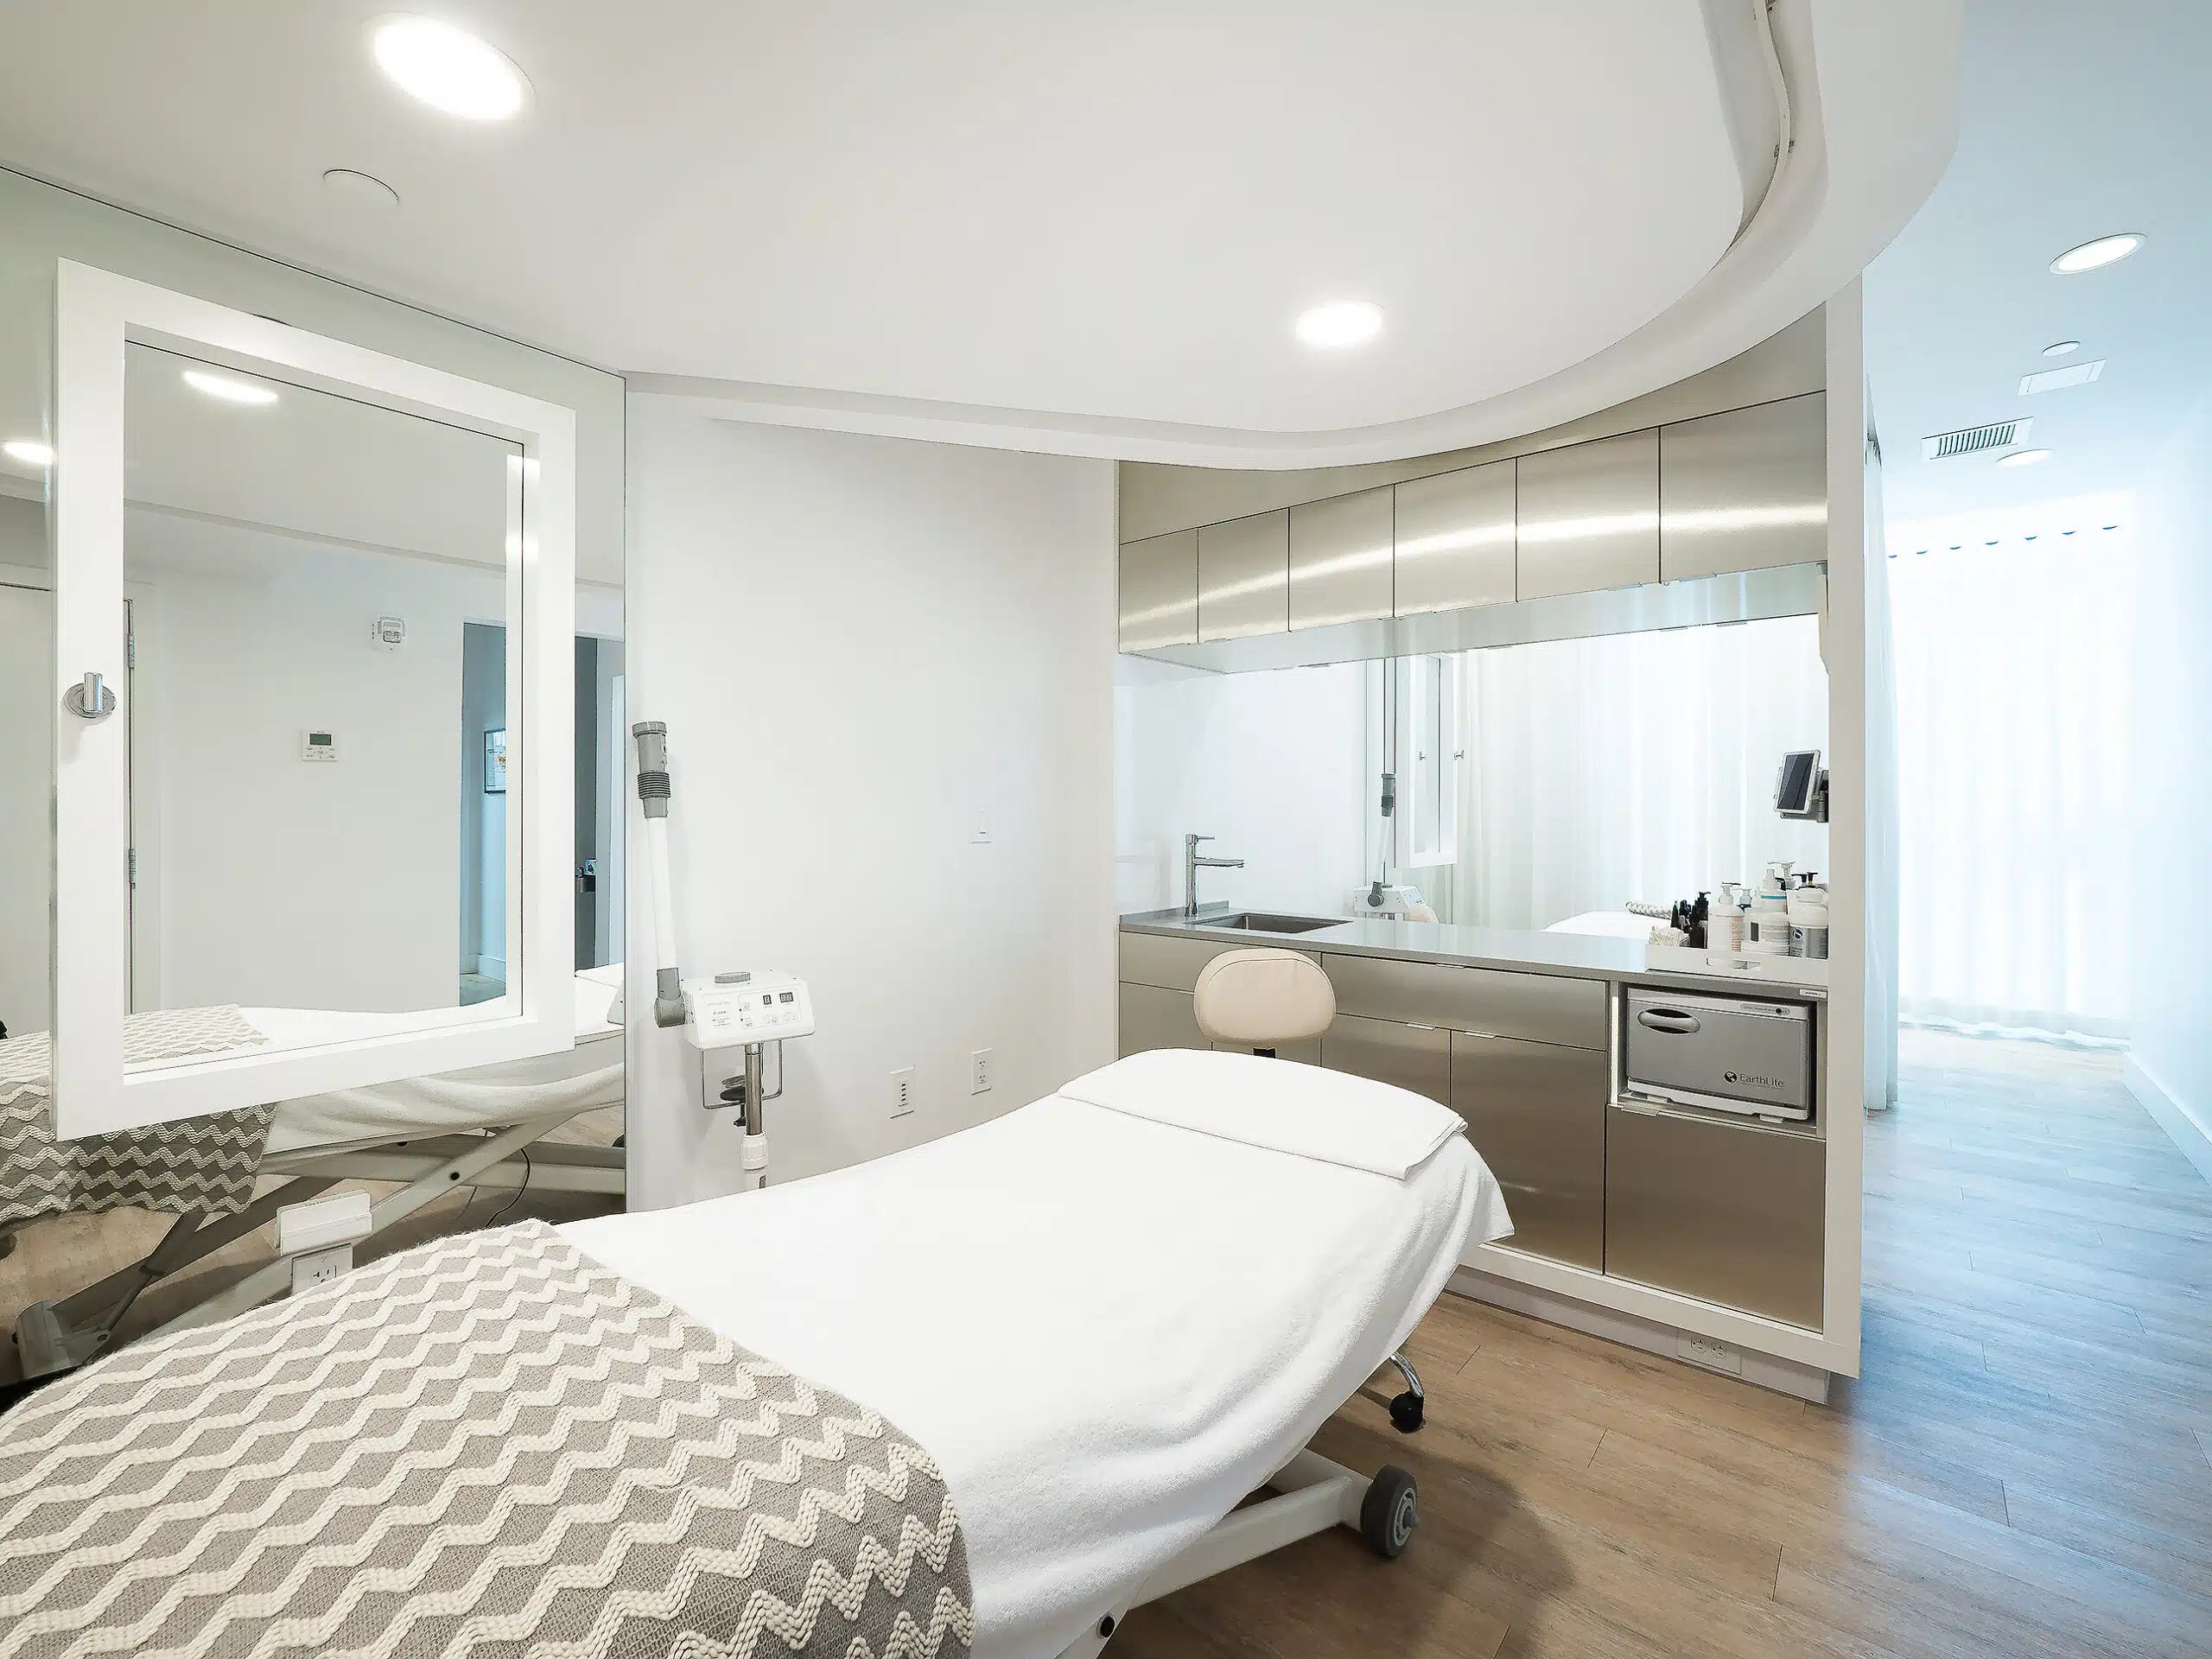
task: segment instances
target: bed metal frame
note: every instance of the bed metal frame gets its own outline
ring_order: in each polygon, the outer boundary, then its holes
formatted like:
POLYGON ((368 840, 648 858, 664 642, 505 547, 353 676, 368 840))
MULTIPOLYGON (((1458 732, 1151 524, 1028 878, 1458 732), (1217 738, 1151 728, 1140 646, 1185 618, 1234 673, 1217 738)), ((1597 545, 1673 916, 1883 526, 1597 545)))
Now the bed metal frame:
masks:
MULTIPOLYGON (((619 1147, 541 1142, 544 1137, 594 1106, 526 1120, 507 1128, 302 1148, 266 1157, 260 1173, 289 1178, 236 1214, 212 1219, 202 1214, 179 1215, 156 1247, 141 1260, 58 1301, 35 1303, 22 1311, 15 1335, 26 1384, 73 1370, 105 1351, 120 1321, 145 1289, 277 1218, 277 1212, 350 1179, 404 1184, 370 1205, 369 1237, 459 1186, 624 1196, 624 1153, 619 1147)), ((205 1325, 272 1300, 293 1289, 296 1262, 316 1251, 296 1251, 265 1263, 148 1333, 155 1335, 205 1325)))
MULTIPOLYGON (((1388 1464, 1367 1478, 1308 1448, 1300 1451, 1263 1488, 1269 1495, 1235 1510, 1173 1559, 1163 1565, 1058 1655, 1058 1659, 1096 1659, 1131 1610, 1313 1535, 1342 1526, 1357 1532, 1378 1554, 1393 1559, 1402 1552, 1418 1522, 1416 1484, 1408 1471, 1388 1464)), ((1421 1426, 1418 1406, 1406 1422, 1398 1402, 1422 1399, 1420 1380, 1402 1352, 1392 1354, 1384 1363, 1398 1369, 1408 1389, 1388 1402, 1395 1427, 1410 1433, 1421 1426)), ((1380 1401, 1382 1395, 1363 1386, 1359 1394, 1380 1401)))

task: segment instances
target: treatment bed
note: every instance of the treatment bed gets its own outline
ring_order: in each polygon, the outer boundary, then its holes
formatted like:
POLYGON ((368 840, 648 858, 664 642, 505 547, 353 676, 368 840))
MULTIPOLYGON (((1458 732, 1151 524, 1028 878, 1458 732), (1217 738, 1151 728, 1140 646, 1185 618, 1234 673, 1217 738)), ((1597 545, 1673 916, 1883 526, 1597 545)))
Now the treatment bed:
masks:
POLYGON ((1467 1244, 1510 1230, 1497 1184, 1445 1108, 1382 1084, 1250 1055, 1169 1050, 1129 1057, 991 1123, 831 1175, 670 1211, 467 1235, 385 1260, 279 1305, 120 1351, 0 1416, 0 1659, 77 1651, 76 1642, 253 1653, 318 1651, 930 1655, 1033 1659, 1096 1655, 1128 1608, 1313 1532, 1348 1524, 1393 1554, 1413 1522, 1410 1479, 1388 1469, 1372 1483, 1307 1451, 1306 1440, 1389 1357, 1439 1295, 1467 1244))
MULTIPOLYGON (((16 1344, 28 1380, 67 1371, 104 1351, 124 1314, 146 1289, 258 1228, 279 1222, 278 1257, 168 1320, 163 1332, 210 1323, 291 1290, 298 1250, 287 1249, 283 1213, 346 1179, 396 1183, 397 1189, 375 1200, 364 1237, 372 1236, 458 1186, 594 1193, 620 1200, 626 1188, 620 1147, 546 1141, 578 1115, 624 1102, 620 963, 576 972, 574 1046, 543 1056, 278 1103, 266 1109, 106 1138, 114 1150, 53 1146, 19 1102, 13 1140, 0 1130, 0 1232, 10 1233, 48 1214, 111 1208, 154 1208, 178 1217, 156 1248, 139 1262, 57 1300, 34 1304, 17 1315, 16 1344)), ((153 1025, 213 1012, 259 1040, 289 1047, 376 1034, 408 1016, 268 1007, 132 1017, 153 1025)), ((0 1045, 0 1061, 13 1046, 44 1042, 40 1037, 0 1045)))

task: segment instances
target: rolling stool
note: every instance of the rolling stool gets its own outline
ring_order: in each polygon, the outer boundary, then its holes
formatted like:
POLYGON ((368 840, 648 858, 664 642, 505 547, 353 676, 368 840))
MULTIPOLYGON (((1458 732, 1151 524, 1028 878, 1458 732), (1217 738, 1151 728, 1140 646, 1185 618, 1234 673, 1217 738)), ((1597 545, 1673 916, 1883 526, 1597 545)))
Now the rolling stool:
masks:
MULTIPOLYGON (((1279 1046, 1319 1038, 1334 1020, 1336 1007, 1331 981, 1312 957, 1279 947, 1233 949, 1212 958, 1199 973, 1194 988, 1194 1010, 1200 1030, 1213 1043, 1249 1049, 1255 1055, 1274 1058, 1279 1046)), ((1391 1424, 1402 1433, 1411 1433, 1423 1426, 1425 1395, 1416 1371, 1401 1351, 1388 1359, 1402 1376, 1407 1388, 1387 1402, 1391 1424)))

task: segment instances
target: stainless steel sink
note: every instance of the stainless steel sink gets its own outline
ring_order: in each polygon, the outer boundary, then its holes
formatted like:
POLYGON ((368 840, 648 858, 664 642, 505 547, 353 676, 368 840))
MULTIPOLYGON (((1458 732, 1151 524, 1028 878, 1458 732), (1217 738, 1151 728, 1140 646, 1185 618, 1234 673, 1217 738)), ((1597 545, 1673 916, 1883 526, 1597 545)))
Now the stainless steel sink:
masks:
POLYGON ((1303 934, 1341 925, 1344 918, 1317 918, 1274 913, 1247 912, 1211 918, 1199 917, 1192 925, 1198 927, 1224 929, 1284 935, 1303 934))

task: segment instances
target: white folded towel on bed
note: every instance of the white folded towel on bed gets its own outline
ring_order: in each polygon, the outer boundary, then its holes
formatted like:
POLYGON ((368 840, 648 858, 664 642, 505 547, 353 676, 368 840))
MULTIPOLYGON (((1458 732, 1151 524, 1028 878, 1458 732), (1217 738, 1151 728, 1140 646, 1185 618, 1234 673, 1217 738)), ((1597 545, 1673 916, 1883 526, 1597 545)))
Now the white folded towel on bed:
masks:
POLYGON ((1465 1126, 1456 1113, 1430 1100, 1387 1084, 1278 1058, 1206 1050, 1161 1049, 1135 1053, 1062 1086, 1059 1096, 1115 1111, 1246 1144, 1404 1179, 1465 1126))

